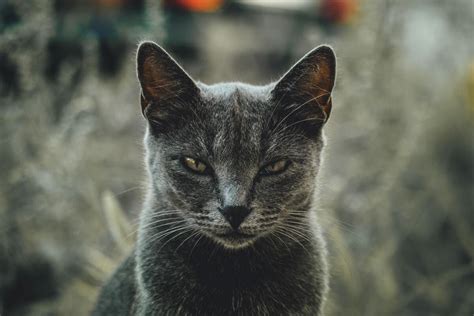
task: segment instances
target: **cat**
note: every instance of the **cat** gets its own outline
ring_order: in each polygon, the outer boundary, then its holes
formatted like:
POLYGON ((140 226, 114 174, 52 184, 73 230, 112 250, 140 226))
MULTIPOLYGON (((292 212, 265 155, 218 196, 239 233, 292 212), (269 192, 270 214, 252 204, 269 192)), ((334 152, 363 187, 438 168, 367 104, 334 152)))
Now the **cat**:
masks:
POLYGON ((102 290, 92 315, 322 315, 328 288, 327 250, 318 219, 315 203, 316 177, 320 168, 324 138, 322 128, 330 116, 332 104, 331 93, 334 87, 336 72, 336 57, 330 46, 319 46, 304 56, 278 81, 262 87, 237 82, 208 85, 193 80, 163 49, 153 42, 144 42, 139 46, 137 54, 137 72, 141 90, 141 110, 148 123, 145 136, 146 162, 149 183, 140 221, 136 246, 102 290))

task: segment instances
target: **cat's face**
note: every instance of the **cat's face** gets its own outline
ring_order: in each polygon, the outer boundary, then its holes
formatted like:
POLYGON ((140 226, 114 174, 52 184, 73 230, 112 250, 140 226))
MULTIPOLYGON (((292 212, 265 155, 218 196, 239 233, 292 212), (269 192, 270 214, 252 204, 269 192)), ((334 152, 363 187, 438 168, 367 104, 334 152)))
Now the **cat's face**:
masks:
POLYGON ((140 46, 138 54, 138 73, 142 89, 142 109, 149 123, 146 139, 147 162, 155 194, 168 208, 166 212, 178 218, 176 222, 204 235, 229 248, 244 248, 262 236, 278 233, 285 228, 284 233, 297 232, 298 223, 305 221, 315 184, 323 142, 321 130, 329 115, 331 107, 330 93, 333 87, 335 61, 331 48, 321 47, 308 54, 277 83, 259 87, 236 83, 228 83, 209 86, 194 82, 161 48, 151 43, 145 43, 140 46))

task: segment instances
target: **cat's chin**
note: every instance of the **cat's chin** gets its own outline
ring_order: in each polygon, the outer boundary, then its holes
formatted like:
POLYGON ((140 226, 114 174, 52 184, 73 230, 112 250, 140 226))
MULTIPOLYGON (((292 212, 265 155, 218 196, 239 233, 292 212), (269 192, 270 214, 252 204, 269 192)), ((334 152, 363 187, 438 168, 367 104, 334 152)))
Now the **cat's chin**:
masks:
POLYGON ((246 234, 237 232, 232 232, 224 234, 213 234, 212 239, 225 248, 231 250, 237 250, 244 249, 252 245, 258 237, 255 235, 246 234))

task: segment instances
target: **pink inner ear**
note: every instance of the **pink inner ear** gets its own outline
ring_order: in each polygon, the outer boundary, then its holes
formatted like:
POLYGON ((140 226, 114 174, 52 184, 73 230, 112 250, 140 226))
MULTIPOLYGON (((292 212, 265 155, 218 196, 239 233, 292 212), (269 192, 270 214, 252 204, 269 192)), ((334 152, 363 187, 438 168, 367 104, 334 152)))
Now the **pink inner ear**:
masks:
POLYGON ((324 111, 326 121, 328 119, 330 114, 332 105, 331 98, 331 93, 334 83, 334 75, 329 60, 322 56, 318 56, 316 63, 311 67, 305 80, 303 77, 301 89, 307 92, 313 100, 314 104, 320 107, 324 111))
POLYGON ((143 64, 143 74, 142 87, 145 97, 148 98, 150 97, 154 99, 158 99, 160 95, 159 91, 164 85, 164 81, 161 77, 161 73, 159 63, 158 64, 153 56, 148 56, 145 60, 143 64))
POLYGON ((317 99, 320 105, 323 106, 327 102, 327 98, 321 98, 324 96, 329 96, 333 87, 333 74, 328 61, 323 56, 319 61, 314 70, 310 79, 308 80, 307 85, 308 90, 312 92, 313 96, 317 99), (324 103, 321 99, 326 99, 324 103))

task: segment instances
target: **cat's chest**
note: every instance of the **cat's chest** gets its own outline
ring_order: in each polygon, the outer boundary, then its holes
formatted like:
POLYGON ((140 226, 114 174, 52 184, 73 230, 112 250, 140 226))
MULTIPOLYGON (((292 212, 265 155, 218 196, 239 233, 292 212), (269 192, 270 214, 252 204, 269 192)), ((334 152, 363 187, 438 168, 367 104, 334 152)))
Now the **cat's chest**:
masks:
POLYGON ((316 315, 319 308, 316 298, 318 294, 310 276, 304 281, 288 282, 288 278, 281 277, 281 279, 275 278, 270 280, 266 276, 259 278, 254 275, 246 275, 220 276, 212 280, 202 280, 195 276, 174 275, 176 282, 165 282, 160 285, 158 290, 156 310, 169 315, 316 315))
MULTIPOLYGON (((231 316, 250 315, 297 315, 301 316, 308 315, 316 316, 319 315, 319 302, 313 301, 307 298, 294 299, 290 302, 274 293, 265 292, 255 296, 251 291, 250 293, 240 294, 235 293, 224 298, 222 294, 214 297, 205 294, 199 297, 195 296, 182 297, 176 300, 158 300, 151 313, 147 312, 142 315, 172 315, 183 316, 187 315, 191 316, 200 315, 216 316, 227 315, 231 316)), ((198 292, 192 294, 197 296, 198 292)))

